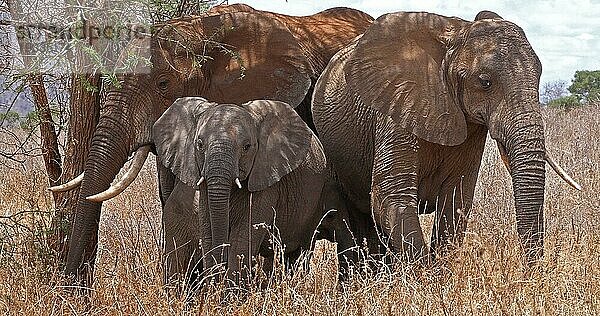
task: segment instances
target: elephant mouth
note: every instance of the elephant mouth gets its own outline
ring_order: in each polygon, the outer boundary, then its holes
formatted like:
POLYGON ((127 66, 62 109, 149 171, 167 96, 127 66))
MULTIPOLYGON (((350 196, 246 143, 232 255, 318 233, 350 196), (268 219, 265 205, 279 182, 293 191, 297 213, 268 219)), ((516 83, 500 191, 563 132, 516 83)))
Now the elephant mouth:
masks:
MULTIPOLYGON (((234 181, 234 183, 240 190, 243 187, 239 177, 236 177, 234 181)), ((205 178, 203 175, 197 183, 196 186, 198 187, 203 183, 205 182, 205 178)))
POLYGON ((497 144, 499 151, 501 159, 503 162, 509 173, 511 172, 510 161, 508 156, 507 151, 505 147, 501 142, 497 141, 497 144))

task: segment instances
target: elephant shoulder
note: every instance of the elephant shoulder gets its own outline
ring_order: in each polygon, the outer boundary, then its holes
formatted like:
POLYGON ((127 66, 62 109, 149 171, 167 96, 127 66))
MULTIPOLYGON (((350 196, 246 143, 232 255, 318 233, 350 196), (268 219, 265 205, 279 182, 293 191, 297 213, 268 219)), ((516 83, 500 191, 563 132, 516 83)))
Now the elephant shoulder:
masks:
POLYGON ((184 215, 185 214, 190 214, 195 211, 195 207, 198 203, 197 198, 198 200, 196 189, 187 185, 181 181, 177 180, 173 190, 166 202, 163 209, 163 213, 169 216, 176 214, 184 215))
POLYGON ((306 156, 303 162, 291 173, 296 175, 298 178, 311 177, 324 178, 327 173, 327 162, 323 147, 317 136, 313 133, 306 156))
POLYGON ((321 105, 329 103, 328 101, 340 95, 340 90, 345 88, 345 81, 344 70, 347 60, 352 54, 361 36, 357 36, 352 42, 343 48, 334 55, 316 82, 312 99, 313 108, 316 108, 321 105))

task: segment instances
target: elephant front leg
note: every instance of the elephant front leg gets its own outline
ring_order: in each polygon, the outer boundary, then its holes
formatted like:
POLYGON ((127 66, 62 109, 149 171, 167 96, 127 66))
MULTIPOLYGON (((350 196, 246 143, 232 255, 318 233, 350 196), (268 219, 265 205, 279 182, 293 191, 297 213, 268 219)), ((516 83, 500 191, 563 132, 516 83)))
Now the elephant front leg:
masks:
MULTIPOLYGON (((274 234, 273 227, 273 222, 274 216, 272 203, 266 203, 269 198, 264 196, 264 192, 262 193, 253 194, 252 209, 247 206, 243 212, 239 212, 235 215, 236 219, 231 227, 230 240, 230 248, 228 262, 227 278, 238 286, 247 287, 251 285, 252 279, 254 274, 253 269, 256 265, 258 256, 261 248, 268 238, 269 234, 274 234)), ((268 266, 261 267, 269 274, 270 270, 268 266)))
POLYGON ((374 158, 372 180, 371 196, 372 214, 375 221, 389 238, 388 246, 393 251, 401 254, 411 262, 423 260, 427 253, 417 211, 417 173, 418 163, 416 138, 411 134, 401 134, 391 131, 377 134, 378 140, 374 158))
POLYGON ((354 264, 358 262, 358 240, 355 240, 351 226, 350 217, 346 201, 342 198, 341 190, 331 176, 325 184, 322 191, 323 209, 324 213, 317 228, 318 233, 316 239, 325 239, 337 244, 338 258, 341 274, 345 277, 349 270, 350 264, 354 264))
POLYGON ((181 285, 193 288, 197 285, 198 277, 202 270, 202 254, 199 245, 199 235, 197 232, 198 221, 194 213, 194 207, 193 202, 194 190, 180 183, 180 184, 165 204, 162 217, 164 234, 164 272, 165 284, 181 285))
POLYGON ((435 212, 435 218, 431 238, 431 245, 430 249, 433 256, 443 256, 452 246, 458 246, 462 243, 467 226, 469 215, 471 209, 475 185, 477 178, 477 169, 464 178, 456 177, 456 182, 447 184, 443 190, 440 200, 438 208, 435 212))
POLYGON ((453 202, 446 199, 443 203, 449 203, 435 212, 435 217, 434 224, 432 228, 431 243, 430 249, 432 254, 437 257, 445 254, 452 245, 458 245, 462 243, 467 225, 468 217, 468 209, 465 209, 457 205, 453 205, 453 202))
POLYGON ((165 284, 188 287, 194 289, 199 283, 199 277, 202 272, 202 256, 198 238, 182 236, 181 230, 169 224, 165 224, 165 242, 164 246, 165 264, 164 270, 165 272, 165 284))

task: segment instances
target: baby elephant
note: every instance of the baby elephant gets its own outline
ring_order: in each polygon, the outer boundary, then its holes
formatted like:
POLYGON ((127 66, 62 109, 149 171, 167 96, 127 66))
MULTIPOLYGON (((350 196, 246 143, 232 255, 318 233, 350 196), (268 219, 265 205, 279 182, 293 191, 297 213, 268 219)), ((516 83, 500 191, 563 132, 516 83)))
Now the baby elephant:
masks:
POLYGON ((176 100, 153 126, 153 137, 158 155, 163 164, 172 171, 178 180, 164 207, 163 213, 167 278, 172 279, 187 271, 209 269, 217 265, 227 265, 229 278, 247 276, 248 267, 253 265, 252 258, 259 254, 265 258, 263 268, 268 271, 272 266, 273 252, 269 239, 274 234, 283 242, 285 256, 293 259, 304 249, 308 249, 315 230, 329 208, 340 209, 335 216, 338 220, 327 219, 328 227, 318 227, 323 236, 342 238, 347 242, 349 233, 341 222, 344 207, 332 205, 341 201, 332 187, 322 146, 314 134, 290 106, 283 102, 262 100, 249 102, 242 105, 212 103, 200 97, 188 97, 176 100))

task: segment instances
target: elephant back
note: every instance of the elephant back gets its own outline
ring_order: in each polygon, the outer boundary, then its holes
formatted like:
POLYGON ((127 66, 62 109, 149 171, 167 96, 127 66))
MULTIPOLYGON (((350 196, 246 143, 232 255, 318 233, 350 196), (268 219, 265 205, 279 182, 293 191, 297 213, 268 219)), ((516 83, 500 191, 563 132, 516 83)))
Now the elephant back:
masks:
POLYGON ((334 54, 351 42, 358 36, 364 33, 367 28, 372 24, 373 18, 369 15, 361 11, 344 7, 336 7, 308 16, 295 17, 278 14, 268 13, 283 22, 289 29, 301 47, 312 68, 314 79, 318 78, 325 68, 334 54))

